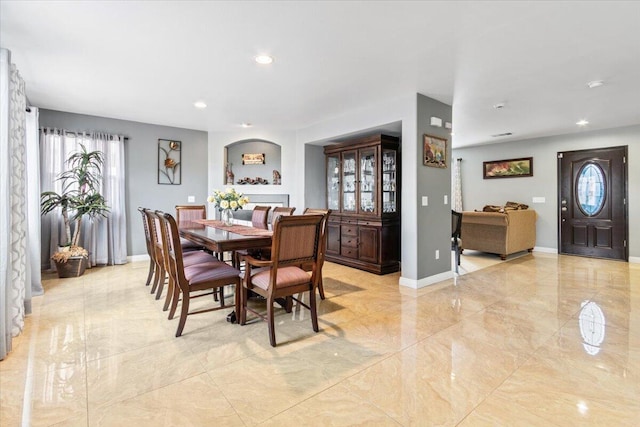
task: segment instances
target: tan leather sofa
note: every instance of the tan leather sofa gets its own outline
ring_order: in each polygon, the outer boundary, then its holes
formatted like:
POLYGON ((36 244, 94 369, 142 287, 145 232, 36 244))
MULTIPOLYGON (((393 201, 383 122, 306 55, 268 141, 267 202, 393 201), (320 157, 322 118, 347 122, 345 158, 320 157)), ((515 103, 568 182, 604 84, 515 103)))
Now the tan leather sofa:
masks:
POLYGON ((536 211, 528 210, 508 210, 504 213, 496 212, 484 212, 466 211, 462 213, 461 248, 498 254, 504 260, 507 255, 525 250, 532 251, 536 241, 536 211))

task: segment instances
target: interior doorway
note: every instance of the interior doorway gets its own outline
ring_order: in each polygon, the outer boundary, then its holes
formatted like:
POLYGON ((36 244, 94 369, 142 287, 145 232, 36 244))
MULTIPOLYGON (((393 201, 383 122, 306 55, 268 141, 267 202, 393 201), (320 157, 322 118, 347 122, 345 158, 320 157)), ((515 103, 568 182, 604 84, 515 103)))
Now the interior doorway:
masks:
POLYGON ((628 261, 627 155, 627 146, 588 150, 558 152, 558 175, 559 189, 558 210, 559 232, 559 254, 566 254, 628 261))

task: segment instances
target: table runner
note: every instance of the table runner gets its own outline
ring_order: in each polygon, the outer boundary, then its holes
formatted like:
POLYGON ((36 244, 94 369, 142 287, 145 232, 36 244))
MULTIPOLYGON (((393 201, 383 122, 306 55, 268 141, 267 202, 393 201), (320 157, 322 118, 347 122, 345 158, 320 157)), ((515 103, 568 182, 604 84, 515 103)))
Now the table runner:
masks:
POLYGON ((258 228, 241 225, 237 225, 227 226, 221 221, 217 220, 204 220, 200 219, 198 220, 194 220, 194 222, 207 226, 242 235, 247 236, 272 236, 272 231, 258 228))

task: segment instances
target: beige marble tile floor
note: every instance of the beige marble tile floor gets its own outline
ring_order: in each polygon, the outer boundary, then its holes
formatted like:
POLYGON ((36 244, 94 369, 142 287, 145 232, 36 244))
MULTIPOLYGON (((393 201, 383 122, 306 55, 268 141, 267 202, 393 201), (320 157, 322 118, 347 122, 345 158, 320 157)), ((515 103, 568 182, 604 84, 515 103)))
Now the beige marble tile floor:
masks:
MULTIPOLYGON (((50 275, 44 279, 45 295, 34 299, 34 313, 28 317, 24 333, 14 340, 14 350, 0 365, 0 426, 345 426, 356 425, 407 426, 455 425, 470 426, 570 426, 581 425, 640 426, 640 265, 619 262, 536 253, 512 257, 506 261, 470 251, 463 256, 460 276, 417 291, 398 287, 398 274, 377 276, 327 262, 324 272, 327 299, 319 303, 320 333, 313 333, 307 312, 276 313, 277 348, 270 347, 265 323, 254 321, 243 327, 226 323, 227 309, 188 317, 183 337, 174 338, 177 320, 169 320, 145 285, 147 262, 91 269, 81 278, 60 280, 50 275)), ((211 298, 202 298, 198 305, 212 304, 211 298)))

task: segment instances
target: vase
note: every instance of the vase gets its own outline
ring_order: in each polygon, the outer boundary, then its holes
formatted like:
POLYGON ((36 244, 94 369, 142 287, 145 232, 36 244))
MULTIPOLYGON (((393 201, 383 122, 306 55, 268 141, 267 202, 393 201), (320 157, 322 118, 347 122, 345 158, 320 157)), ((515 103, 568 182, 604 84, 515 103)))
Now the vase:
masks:
POLYGON ((221 221, 227 226, 232 226, 233 224, 233 218, 234 218, 232 209, 223 209, 221 213, 221 221))

